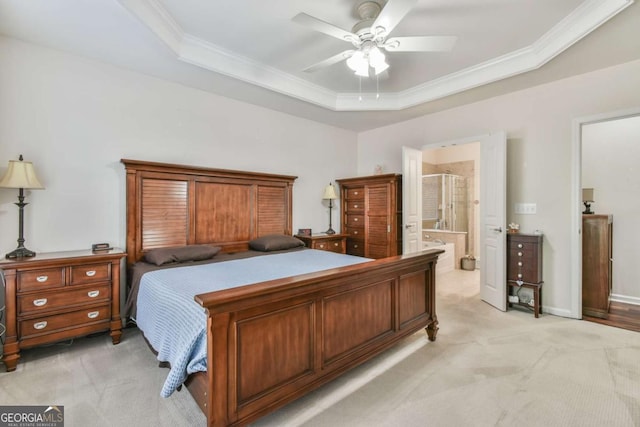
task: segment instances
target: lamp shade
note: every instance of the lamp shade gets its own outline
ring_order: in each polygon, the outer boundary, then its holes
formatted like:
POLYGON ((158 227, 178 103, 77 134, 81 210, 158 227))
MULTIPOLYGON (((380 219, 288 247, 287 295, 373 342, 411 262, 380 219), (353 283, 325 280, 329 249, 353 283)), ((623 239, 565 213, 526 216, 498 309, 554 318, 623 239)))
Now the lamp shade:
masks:
POLYGON ((22 156, 20 156, 20 160, 10 160, 7 170, 4 176, 0 181, 0 187, 9 188, 38 189, 43 189, 44 187, 39 181, 34 170, 32 162, 22 161, 22 156))
POLYGON ((585 202, 593 202, 594 200, 594 189, 592 188, 583 188, 582 191, 582 201, 585 202))
POLYGON ((323 199, 327 200, 333 200, 337 199, 337 195, 335 191, 335 187, 331 184, 330 184, 325 188, 324 192, 323 199))

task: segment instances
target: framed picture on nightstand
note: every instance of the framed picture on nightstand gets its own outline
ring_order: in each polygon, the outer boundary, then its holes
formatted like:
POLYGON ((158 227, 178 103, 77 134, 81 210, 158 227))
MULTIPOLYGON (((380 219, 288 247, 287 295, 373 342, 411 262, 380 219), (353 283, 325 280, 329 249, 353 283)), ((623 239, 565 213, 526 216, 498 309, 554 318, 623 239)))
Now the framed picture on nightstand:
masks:
POLYGON ((312 234, 312 229, 308 228, 303 228, 299 229, 297 234, 303 236, 311 236, 312 234))

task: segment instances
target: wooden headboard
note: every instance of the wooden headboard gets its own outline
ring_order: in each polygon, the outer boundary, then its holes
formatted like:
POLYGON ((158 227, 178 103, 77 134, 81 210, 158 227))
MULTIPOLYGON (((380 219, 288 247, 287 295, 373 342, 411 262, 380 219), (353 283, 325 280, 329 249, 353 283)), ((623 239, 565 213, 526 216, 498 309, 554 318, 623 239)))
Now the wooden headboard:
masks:
POLYGON ((292 234, 292 185, 297 177, 289 176, 198 167, 122 159, 126 169, 127 261, 129 265, 141 259, 146 251, 155 248, 193 244, 214 244, 222 247, 224 252, 234 252, 246 250, 251 239, 269 234, 292 234))

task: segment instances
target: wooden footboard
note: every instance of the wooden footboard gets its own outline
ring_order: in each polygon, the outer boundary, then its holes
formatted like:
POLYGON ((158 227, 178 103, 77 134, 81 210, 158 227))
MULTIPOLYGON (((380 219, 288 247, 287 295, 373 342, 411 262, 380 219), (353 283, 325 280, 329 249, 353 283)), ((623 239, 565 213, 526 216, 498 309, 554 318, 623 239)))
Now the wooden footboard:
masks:
POLYGON ((435 264, 440 250, 430 250, 419 253, 383 259, 362 264, 199 295, 195 298, 208 312, 208 373, 191 378, 186 385, 206 415, 209 426, 244 425, 298 398, 385 350, 401 339, 425 327, 430 340, 435 341, 438 325, 435 309, 435 264))

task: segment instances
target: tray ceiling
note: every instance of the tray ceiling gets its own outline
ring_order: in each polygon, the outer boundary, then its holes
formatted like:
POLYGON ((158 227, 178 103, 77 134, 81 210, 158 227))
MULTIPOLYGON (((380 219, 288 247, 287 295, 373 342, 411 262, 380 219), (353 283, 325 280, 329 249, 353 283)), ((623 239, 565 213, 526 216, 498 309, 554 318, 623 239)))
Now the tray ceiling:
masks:
POLYGON ((303 71, 306 67, 349 48, 349 44, 295 23, 291 19, 301 11, 349 31, 359 19, 355 9, 358 2, 350 0, 253 0, 214 2, 191 0, 106 0, 87 2, 80 0, 0 0, 0 32, 9 36, 91 57, 235 98, 355 130, 370 128, 371 124, 358 124, 358 112, 369 112, 372 124, 382 112, 425 111, 425 105, 455 95, 462 99, 466 92, 539 69, 618 14, 634 3, 629 0, 419 0, 392 32, 391 36, 452 35, 458 38, 451 52, 387 52, 389 69, 379 77, 358 78, 343 61, 312 73, 303 71), (336 112, 352 113, 353 127, 333 118, 336 112))

